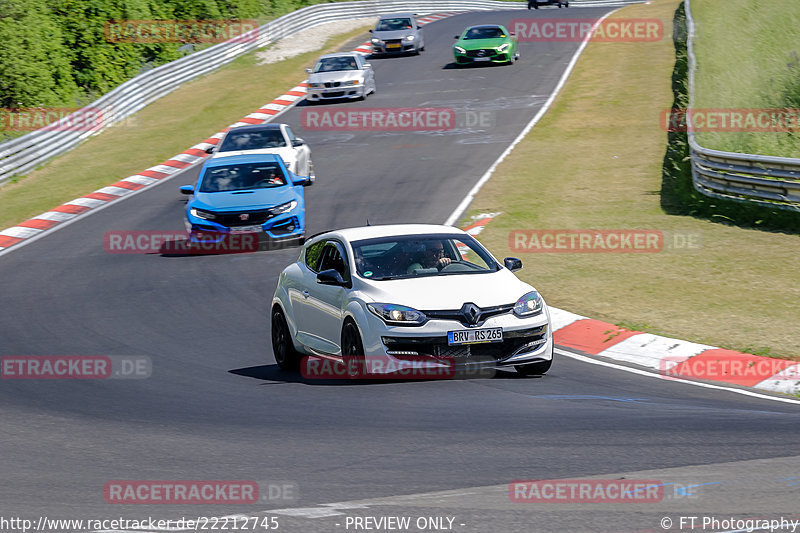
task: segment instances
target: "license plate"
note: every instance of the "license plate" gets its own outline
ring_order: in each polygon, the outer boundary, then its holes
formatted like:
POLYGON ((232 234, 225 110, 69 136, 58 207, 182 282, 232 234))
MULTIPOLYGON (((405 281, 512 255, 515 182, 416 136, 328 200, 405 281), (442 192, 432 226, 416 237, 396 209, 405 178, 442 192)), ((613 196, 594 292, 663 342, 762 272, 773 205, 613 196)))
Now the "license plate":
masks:
POLYGON ((233 234, 240 234, 259 233, 263 231, 262 226, 258 225, 251 226, 247 226, 233 227, 229 230, 233 234))
POLYGON ((478 62, 479 61, 491 61, 491 58, 485 57, 478 57, 474 58, 474 61, 478 62))
POLYGON ((482 343, 503 342, 503 333, 502 328, 482 328, 472 330, 452 331, 448 332, 448 344, 451 345, 477 344, 482 343))
POLYGON ((401 45, 399 44, 387 44, 386 47, 389 48, 401 48, 401 45))

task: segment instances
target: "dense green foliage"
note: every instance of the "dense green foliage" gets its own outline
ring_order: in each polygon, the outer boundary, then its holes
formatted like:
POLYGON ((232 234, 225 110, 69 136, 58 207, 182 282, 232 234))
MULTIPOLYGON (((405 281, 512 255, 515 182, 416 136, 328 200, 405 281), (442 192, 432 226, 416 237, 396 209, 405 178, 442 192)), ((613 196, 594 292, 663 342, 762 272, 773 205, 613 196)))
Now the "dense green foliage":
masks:
POLYGON ((144 43, 108 42, 105 32, 108 21, 135 20, 210 20, 255 19, 262 23, 269 19, 311 4, 324 3, 319 0, 0 0, 0 96, 0 108, 46 106, 73 106, 87 103, 147 68, 174 60, 188 52, 182 42, 144 43))

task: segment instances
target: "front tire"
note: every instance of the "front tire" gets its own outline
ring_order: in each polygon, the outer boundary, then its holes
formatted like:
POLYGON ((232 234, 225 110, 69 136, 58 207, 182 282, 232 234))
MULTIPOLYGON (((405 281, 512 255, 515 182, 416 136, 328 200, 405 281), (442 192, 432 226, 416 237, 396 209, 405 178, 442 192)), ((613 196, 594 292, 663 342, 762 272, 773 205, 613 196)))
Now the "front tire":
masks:
POLYGON ((361 378, 365 376, 366 372, 366 359, 359 331, 356 325, 352 320, 347 320, 344 325, 342 332, 342 356, 348 376, 353 379, 361 378))
POLYGON ((291 335, 284 315, 281 309, 276 306, 272 313, 271 326, 271 333, 273 352, 276 361, 280 369, 286 371, 298 371, 300 364, 300 354, 296 351, 292 342, 291 335))
POLYGON ((546 373, 550 368, 552 364, 552 358, 551 360, 532 363, 524 365, 519 365, 515 366, 515 370, 520 374, 525 376, 542 375, 546 373))

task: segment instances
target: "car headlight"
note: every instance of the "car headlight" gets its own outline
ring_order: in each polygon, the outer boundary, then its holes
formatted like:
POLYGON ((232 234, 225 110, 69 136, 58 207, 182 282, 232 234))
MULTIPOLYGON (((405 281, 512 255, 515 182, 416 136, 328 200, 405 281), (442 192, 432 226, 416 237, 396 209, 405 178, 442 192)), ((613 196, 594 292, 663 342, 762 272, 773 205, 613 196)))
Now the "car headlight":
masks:
POLYGON ((510 43, 506 43, 497 48, 497 51, 502 53, 506 51, 510 47, 510 43))
POLYGON ((427 317, 421 312, 412 308, 400 305, 376 303, 370 303, 367 306, 370 311, 381 319, 388 325, 402 325, 400 326, 422 325, 427 321, 427 317))
POLYGON ((210 212, 199 210, 195 208, 191 208, 190 211, 191 215, 198 218, 208 220, 214 220, 218 217, 215 214, 210 212))
POLYGON ((544 303, 543 299, 537 291, 532 291, 521 297, 516 303, 513 310, 514 314, 520 317, 529 317, 541 313, 544 303))
POLYGON ((359 80, 350 80, 352 81, 348 81, 342 82, 342 86, 352 86, 359 85, 359 80))
POLYGON ((315 88, 313 89, 319 88, 323 88, 325 84, 321 83, 309 83, 309 88, 315 88))
POLYGON ((374 44, 380 44, 383 42, 380 39, 376 38, 372 38, 371 41, 374 44))
POLYGON ((267 211, 273 216, 279 215, 290 211, 294 209, 297 205, 296 201, 293 200, 291 201, 271 208, 267 211))
POLYGON ((409 41, 413 41, 415 40, 415 36, 414 35, 410 35, 405 37, 405 40, 409 41))
POLYGON ((465 54, 466 52, 467 51, 463 48, 459 46, 454 46, 455 51, 461 54, 465 54))

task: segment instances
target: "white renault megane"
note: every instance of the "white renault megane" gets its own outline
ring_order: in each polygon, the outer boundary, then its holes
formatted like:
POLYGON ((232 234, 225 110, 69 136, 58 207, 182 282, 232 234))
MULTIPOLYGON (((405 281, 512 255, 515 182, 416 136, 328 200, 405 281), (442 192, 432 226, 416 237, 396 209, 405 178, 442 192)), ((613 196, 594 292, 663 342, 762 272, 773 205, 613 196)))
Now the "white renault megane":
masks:
POLYGON ((519 280, 512 272, 523 268, 520 259, 506 258, 502 265, 472 236, 453 227, 432 225, 396 225, 361 227, 328 232, 308 239, 297 261, 281 272, 271 308, 271 332, 273 351, 278 365, 285 370, 296 370, 305 354, 344 363, 348 370, 366 368, 366 372, 376 374, 399 368, 407 362, 430 367, 513 367, 522 374, 543 374, 552 366, 553 345, 549 310, 543 298, 533 287, 519 280))

